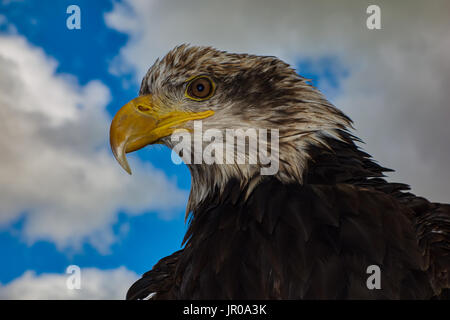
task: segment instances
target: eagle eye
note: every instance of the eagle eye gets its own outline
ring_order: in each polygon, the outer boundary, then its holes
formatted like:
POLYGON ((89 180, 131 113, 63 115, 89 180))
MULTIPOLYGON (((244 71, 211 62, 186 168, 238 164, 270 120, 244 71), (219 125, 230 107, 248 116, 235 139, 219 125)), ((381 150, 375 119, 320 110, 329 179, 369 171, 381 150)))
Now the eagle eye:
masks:
POLYGON ((209 78, 205 76, 201 76, 193 79, 188 83, 185 94, 188 98, 199 101, 205 100, 209 98, 213 95, 215 87, 213 81, 209 78))

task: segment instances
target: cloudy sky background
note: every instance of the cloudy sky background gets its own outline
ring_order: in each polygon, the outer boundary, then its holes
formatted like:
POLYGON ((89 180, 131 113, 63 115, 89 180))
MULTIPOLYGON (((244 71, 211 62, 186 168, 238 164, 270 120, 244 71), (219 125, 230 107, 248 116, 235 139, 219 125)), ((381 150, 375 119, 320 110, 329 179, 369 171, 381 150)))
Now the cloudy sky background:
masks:
POLYGON ((180 43, 211 45, 223 50, 278 56, 293 65, 301 75, 311 78, 332 102, 354 120, 357 135, 365 141, 364 149, 383 165, 397 170, 389 179, 410 184, 414 192, 435 201, 449 202, 450 196, 450 150, 448 141, 450 113, 450 3, 446 1, 314 1, 221 1, 201 0, 191 1, 133 0, 92 2, 88 1, 28 1, 0 0, 0 149, 0 255, 4 257, 0 270, 0 298, 86 298, 122 298, 132 282, 161 258, 178 249, 185 229, 183 217, 190 181, 187 167, 171 164, 169 150, 154 146, 140 151, 132 159, 133 176, 129 176, 116 164, 108 147, 108 125, 118 108, 137 94, 140 79, 155 59, 180 43), (65 269, 70 263, 82 267, 82 290, 67 290, 65 269), (381 7, 382 30, 368 30, 366 9, 372 3, 381 7), (75 3, 81 8, 81 30, 68 30, 66 8, 75 3))

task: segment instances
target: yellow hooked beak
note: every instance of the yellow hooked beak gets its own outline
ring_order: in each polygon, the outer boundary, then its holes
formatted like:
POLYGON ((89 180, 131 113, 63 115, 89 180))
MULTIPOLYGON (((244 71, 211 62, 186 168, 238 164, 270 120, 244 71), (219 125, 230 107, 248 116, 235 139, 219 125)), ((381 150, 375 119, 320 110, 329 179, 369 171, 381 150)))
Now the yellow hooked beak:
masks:
POLYGON ((131 170, 127 161, 126 154, 140 149, 150 144, 158 143, 161 138, 171 135, 180 125, 188 121, 202 119, 212 116, 215 112, 211 110, 200 112, 189 112, 162 107, 154 101, 152 95, 146 95, 135 98, 122 107, 113 118, 110 129, 110 143, 112 151, 116 159, 126 172, 131 174, 131 170))

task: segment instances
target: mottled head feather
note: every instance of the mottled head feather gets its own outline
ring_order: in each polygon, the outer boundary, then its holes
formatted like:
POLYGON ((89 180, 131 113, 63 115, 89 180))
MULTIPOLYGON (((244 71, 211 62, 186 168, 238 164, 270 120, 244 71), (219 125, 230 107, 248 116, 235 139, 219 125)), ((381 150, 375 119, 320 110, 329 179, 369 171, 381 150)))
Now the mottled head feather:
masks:
MULTIPOLYGON (((304 174, 309 159, 308 148, 313 145, 329 148, 325 138, 341 139, 340 132, 344 132, 351 127, 351 120, 335 107, 315 88, 304 78, 298 75, 294 69, 276 57, 245 54, 234 54, 208 47, 182 45, 173 49, 164 57, 154 63, 143 79, 140 91, 140 95, 151 93, 167 105, 190 111, 198 111, 210 109, 215 111, 215 115, 203 120, 203 130, 214 128, 219 130, 256 128, 279 129, 279 170, 275 177, 284 183, 303 182, 304 174), (198 75, 208 75, 216 84, 215 95, 208 100, 201 102, 188 100, 184 95, 186 80, 198 75)), ((212 165, 202 165, 188 164, 192 177, 192 187, 187 211, 192 211, 206 198, 211 191, 222 188, 230 178, 238 178, 248 193, 261 177, 259 165, 218 164, 212 165)), ((163 143, 173 148, 170 138, 165 138, 163 143)))

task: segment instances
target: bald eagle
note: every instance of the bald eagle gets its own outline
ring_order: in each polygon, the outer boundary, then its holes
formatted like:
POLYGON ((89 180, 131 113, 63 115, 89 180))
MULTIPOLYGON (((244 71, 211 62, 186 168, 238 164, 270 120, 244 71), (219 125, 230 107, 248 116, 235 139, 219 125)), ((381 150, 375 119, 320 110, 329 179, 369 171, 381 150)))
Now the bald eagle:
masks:
POLYGON ((193 179, 187 207, 188 228, 180 250, 162 259, 128 290, 127 299, 304 299, 418 299, 441 298, 448 295, 450 256, 450 205, 430 202, 409 192, 406 184, 386 182, 384 173, 390 170, 379 165, 356 145, 358 138, 351 134, 352 121, 287 64, 275 57, 244 54, 234 54, 208 47, 182 45, 175 48, 150 68, 142 81, 139 95, 119 110, 111 123, 110 142, 114 156, 125 170, 131 173, 125 154, 152 144, 162 144, 174 149, 173 133, 183 128, 192 133, 195 121, 202 121, 202 130, 214 129, 223 132, 231 128, 261 128, 278 130, 278 146, 269 146, 269 153, 277 152, 277 172, 269 175, 261 175, 262 163, 238 162, 232 153, 231 163, 187 163, 193 179), (378 286, 370 286, 371 270, 378 270, 378 286))

